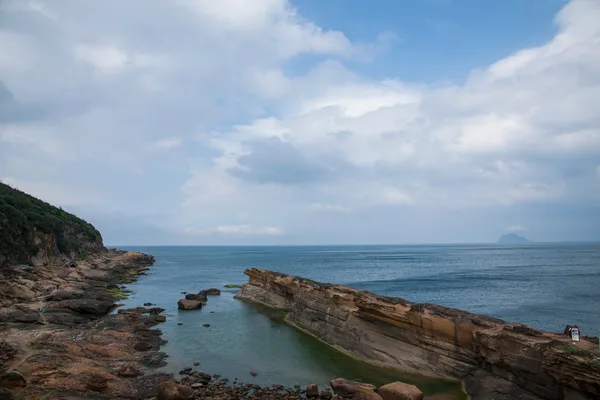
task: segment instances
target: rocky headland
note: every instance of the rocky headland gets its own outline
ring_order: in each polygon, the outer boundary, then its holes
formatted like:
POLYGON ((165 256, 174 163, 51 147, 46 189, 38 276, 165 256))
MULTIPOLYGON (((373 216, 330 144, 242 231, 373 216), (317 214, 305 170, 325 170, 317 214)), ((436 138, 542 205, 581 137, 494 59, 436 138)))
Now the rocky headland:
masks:
POLYGON ((575 344, 563 335, 539 331, 524 325, 431 304, 415 304, 402 299, 375 295, 369 292, 336 285, 328 284, 260 269, 249 269, 244 272, 250 277, 236 297, 242 300, 258 303, 285 311, 289 323, 331 345, 365 361, 428 375, 450 377, 461 380, 472 399, 480 400, 579 400, 600 398, 600 363, 597 357, 598 338, 586 338, 575 344))
POLYGON ((84 399, 107 398, 139 399, 153 395, 158 382, 172 378, 152 370, 164 364, 165 354, 160 352, 161 334, 154 326, 165 320, 162 309, 142 307, 111 313, 128 294, 125 284, 133 282, 154 263, 154 258, 148 255, 105 248, 100 233, 89 223, 61 209, 0 183, 0 399, 84 399))

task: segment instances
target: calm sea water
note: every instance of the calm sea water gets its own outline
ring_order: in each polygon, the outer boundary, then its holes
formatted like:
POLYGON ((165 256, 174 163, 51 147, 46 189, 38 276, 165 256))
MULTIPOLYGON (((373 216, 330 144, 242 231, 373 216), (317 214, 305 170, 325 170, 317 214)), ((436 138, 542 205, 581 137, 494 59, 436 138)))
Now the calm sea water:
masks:
MULTIPOLYGON (((496 245, 253 247, 134 247, 126 248, 154 255, 157 261, 148 274, 129 287, 134 292, 125 306, 136 306, 148 301, 166 309, 168 321, 160 326, 168 342, 164 349, 170 356, 166 371, 175 372, 198 361, 202 370, 261 384, 279 383, 288 385, 326 382, 340 376, 379 384, 397 379, 397 371, 381 370, 356 361, 283 323, 278 313, 234 300, 235 289, 225 289, 223 285, 244 283, 248 278, 242 273, 245 268, 260 267, 321 281, 342 284, 385 295, 402 297, 410 301, 435 303, 523 323, 548 331, 562 331, 565 324, 579 324, 584 334, 598 335, 600 326, 600 244, 538 244, 516 246, 496 245), (183 291, 194 293, 211 287, 221 288, 222 296, 209 298, 207 307, 198 311, 178 312, 176 303, 183 291), (251 371, 259 373, 255 379, 248 375, 251 371)), ((422 381, 418 378, 404 375, 401 379, 415 382, 429 393, 455 391, 452 383, 422 381)))

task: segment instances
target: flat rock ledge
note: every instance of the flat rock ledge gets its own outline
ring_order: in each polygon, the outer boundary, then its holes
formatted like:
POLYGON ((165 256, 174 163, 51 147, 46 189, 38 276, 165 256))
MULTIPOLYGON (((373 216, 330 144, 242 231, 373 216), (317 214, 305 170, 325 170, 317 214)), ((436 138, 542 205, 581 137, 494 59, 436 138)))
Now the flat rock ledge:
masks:
POLYGON ((412 303, 400 298, 387 297, 338 285, 317 282, 266 270, 253 268, 245 271, 250 281, 243 286, 236 298, 285 311, 290 324, 315 336, 327 343, 362 360, 432 376, 452 377, 462 381, 472 400, 584 400, 600 399, 600 363, 597 358, 597 338, 585 338, 575 345, 564 335, 539 331, 524 325, 431 304, 412 303))

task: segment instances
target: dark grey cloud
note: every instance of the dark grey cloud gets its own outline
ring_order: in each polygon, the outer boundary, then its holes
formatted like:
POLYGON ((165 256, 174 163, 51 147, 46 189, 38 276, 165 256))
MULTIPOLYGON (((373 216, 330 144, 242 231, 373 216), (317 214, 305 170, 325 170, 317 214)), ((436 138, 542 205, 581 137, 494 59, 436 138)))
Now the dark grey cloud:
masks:
POLYGON ((330 169, 323 160, 308 157, 304 155, 291 143, 287 143, 276 137, 272 137, 265 139, 252 141, 247 144, 250 154, 242 156, 238 160, 239 167, 234 168, 229 171, 232 175, 244 180, 260 183, 274 183, 288 185, 314 183, 324 180, 330 173, 330 169))

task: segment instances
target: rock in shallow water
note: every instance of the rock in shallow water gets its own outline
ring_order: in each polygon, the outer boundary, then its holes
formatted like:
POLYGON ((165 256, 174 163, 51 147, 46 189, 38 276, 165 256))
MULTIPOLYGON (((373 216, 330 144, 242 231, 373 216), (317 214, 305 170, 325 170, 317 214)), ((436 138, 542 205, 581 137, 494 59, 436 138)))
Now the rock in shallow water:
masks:
POLYGON ((370 384, 353 381, 342 378, 338 378, 331 381, 330 384, 334 392, 342 396, 348 396, 352 395, 361 389, 364 391, 370 391, 375 392, 376 388, 375 386, 370 384))
POLYGON ((306 396, 310 398, 314 398, 319 396, 319 390, 317 385, 315 384, 309 384, 306 389, 306 396))
POLYGON ((191 310, 200 309, 203 305, 204 304, 200 301, 196 300, 192 300, 180 299, 178 302, 178 308, 181 310, 191 310))
POLYGON ((376 392, 385 400, 423 400, 423 393, 416 386, 400 382, 394 382, 385 385, 379 388, 376 392))

